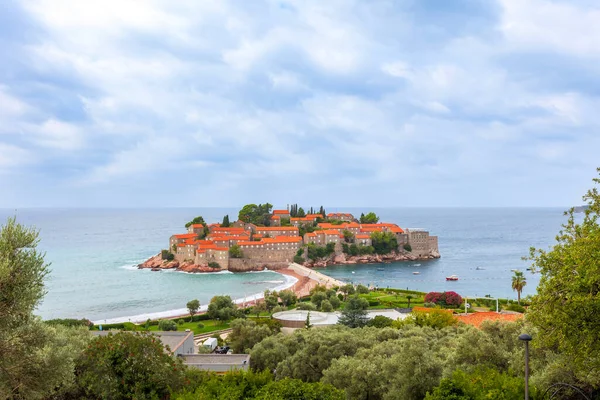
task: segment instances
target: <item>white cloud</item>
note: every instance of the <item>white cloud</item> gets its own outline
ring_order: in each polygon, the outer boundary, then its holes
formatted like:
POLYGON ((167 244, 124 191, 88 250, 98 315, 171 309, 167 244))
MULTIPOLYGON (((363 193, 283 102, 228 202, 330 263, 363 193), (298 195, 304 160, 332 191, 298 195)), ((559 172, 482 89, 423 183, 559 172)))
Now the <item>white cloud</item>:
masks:
POLYGON ((501 30, 511 45, 521 48, 538 50, 551 50, 586 57, 600 57, 600 7, 593 8, 579 7, 574 3, 565 1, 521 0, 499 0, 503 8, 501 30))
POLYGON ((10 170, 18 166, 31 163, 32 161, 32 154, 28 151, 20 147, 0 142, 0 173, 4 170, 10 170))

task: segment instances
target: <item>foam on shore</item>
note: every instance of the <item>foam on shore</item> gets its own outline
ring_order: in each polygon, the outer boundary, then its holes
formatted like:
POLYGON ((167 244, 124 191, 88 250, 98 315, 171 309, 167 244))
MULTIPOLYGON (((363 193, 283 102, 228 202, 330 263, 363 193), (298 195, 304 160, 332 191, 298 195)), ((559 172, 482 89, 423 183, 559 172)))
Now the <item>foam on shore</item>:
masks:
MULTIPOLYGON (((154 320, 158 319, 189 315, 187 308, 179 308, 181 309, 176 309, 158 312, 147 313, 130 316, 119 317, 97 320, 92 322, 97 325, 104 324, 109 324, 129 322, 140 323, 147 321, 149 319, 154 320)), ((294 277, 282 274, 280 274, 284 279, 282 284, 270 290, 279 291, 293 287, 298 280, 294 277)), ((241 298, 238 298, 233 300, 235 304, 243 304, 261 299, 264 297, 264 293, 258 293, 241 298)), ((198 313, 206 312, 208 308, 208 305, 202 305, 199 310, 198 313)), ((221 271, 225 273, 230 271, 221 271)), ((277 271, 269 271, 273 273, 277 271)))

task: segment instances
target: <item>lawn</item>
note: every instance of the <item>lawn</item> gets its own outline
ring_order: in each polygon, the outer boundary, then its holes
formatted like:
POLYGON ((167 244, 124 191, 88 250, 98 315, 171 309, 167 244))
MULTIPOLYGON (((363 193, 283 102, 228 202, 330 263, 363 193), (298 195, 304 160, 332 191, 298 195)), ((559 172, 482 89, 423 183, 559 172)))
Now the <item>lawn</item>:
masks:
MULTIPOLYGON (((177 325, 177 331, 184 331, 189 328, 195 335, 207 333, 220 330, 227 329, 230 327, 230 323, 216 320, 204 320, 206 321, 192 322, 186 322, 177 325), (199 328, 197 324, 203 324, 203 328, 199 328)), ((150 331, 157 331, 159 330, 157 325, 154 325, 149 328, 150 331)), ((137 330, 144 330, 143 325, 139 325, 137 330)))

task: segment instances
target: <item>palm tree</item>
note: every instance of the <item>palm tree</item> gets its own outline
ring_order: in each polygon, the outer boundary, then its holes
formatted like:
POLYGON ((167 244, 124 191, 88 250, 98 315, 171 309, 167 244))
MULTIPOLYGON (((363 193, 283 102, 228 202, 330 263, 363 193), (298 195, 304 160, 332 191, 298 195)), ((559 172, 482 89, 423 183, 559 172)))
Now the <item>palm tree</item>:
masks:
POLYGON ((526 283, 526 278, 523 273, 519 271, 515 271, 514 275, 512 278, 512 289, 516 291, 517 291, 518 299, 518 304, 520 304, 520 296, 523 289, 527 282, 526 283))
POLYGON ((408 307, 406 308, 410 308, 411 299, 414 297, 411 295, 407 295, 406 297, 408 301, 408 307))

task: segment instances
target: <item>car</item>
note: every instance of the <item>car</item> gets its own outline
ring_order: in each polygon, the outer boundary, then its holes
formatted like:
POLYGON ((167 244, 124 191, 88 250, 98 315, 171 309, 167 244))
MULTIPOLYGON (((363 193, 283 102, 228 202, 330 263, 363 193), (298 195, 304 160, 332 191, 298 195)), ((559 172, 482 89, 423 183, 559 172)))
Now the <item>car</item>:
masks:
POLYGON ((215 351, 216 354, 227 354, 230 349, 230 347, 229 346, 226 346, 222 347, 218 347, 215 351))

